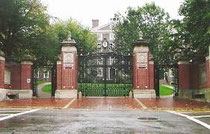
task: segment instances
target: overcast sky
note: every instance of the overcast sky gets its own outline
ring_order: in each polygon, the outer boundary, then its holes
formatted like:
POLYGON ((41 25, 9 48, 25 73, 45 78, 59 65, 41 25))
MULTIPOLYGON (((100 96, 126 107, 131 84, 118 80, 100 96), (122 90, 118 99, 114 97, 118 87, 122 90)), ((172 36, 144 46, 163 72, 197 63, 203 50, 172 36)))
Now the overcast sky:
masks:
POLYGON ((47 6, 48 13, 52 16, 57 17, 63 20, 66 20, 71 17, 75 19, 85 26, 91 26, 91 20, 94 19, 99 19, 100 21, 100 25, 102 25, 109 22, 110 18, 112 18, 116 12, 124 13, 129 6, 133 7, 142 6, 146 3, 149 3, 154 2, 159 6, 163 8, 170 14, 171 18, 179 18, 178 15, 178 11, 179 7, 184 0, 41 0, 44 5, 47 6))

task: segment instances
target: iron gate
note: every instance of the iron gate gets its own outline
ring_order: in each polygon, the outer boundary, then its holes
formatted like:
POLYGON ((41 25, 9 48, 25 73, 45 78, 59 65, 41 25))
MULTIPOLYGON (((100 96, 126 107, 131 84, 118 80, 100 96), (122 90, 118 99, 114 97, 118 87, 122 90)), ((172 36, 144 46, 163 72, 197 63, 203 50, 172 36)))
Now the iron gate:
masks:
POLYGON ((81 91, 83 96, 128 96, 130 91, 132 91, 132 57, 130 54, 126 55, 120 55, 116 54, 109 52, 111 53, 103 53, 95 54, 81 55, 79 58, 79 91, 81 91))
POLYGON ((39 68, 44 68, 49 69, 49 71, 51 74, 51 96, 55 96, 55 93, 57 85, 57 77, 56 64, 50 64, 52 65, 42 66, 37 66, 33 65, 32 68, 32 86, 33 96, 39 97, 38 96, 38 86, 39 82, 38 84, 39 79, 36 74, 38 72, 39 68))
POLYGON ((167 65, 155 64, 155 74, 154 72, 155 76, 154 81, 155 86, 154 87, 156 92, 156 96, 160 96, 160 84, 159 80, 162 78, 163 80, 163 77, 167 78, 169 80, 166 80, 168 84, 172 86, 174 90, 175 96, 179 95, 178 94, 179 87, 178 82, 179 84, 178 73, 178 65, 176 64, 171 65, 167 65), (166 77, 165 75, 164 77, 164 70, 171 70, 172 74, 173 75, 169 75, 169 73, 166 77))

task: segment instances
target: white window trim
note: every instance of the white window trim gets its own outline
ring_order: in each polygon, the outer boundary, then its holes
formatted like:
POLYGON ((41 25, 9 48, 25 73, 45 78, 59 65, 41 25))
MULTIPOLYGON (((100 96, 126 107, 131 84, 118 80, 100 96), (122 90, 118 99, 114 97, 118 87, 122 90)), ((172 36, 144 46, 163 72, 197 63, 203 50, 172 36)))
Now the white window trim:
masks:
POLYGON ((49 71, 45 72, 43 74, 43 78, 49 78, 49 71), (46 76, 46 74, 47 74, 47 75, 46 76))
POLYGON ((5 70, 4 73, 5 73, 4 76, 4 83, 7 84, 11 84, 11 72, 9 70, 5 70))
POLYGON ((39 78, 39 71, 36 71, 34 75, 35 75, 35 78, 39 78))
POLYGON ((102 68, 98 68, 97 72, 97 76, 100 77, 104 76, 103 75, 103 69, 102 68), (99 73, 100 72, 102 73, 99 73))

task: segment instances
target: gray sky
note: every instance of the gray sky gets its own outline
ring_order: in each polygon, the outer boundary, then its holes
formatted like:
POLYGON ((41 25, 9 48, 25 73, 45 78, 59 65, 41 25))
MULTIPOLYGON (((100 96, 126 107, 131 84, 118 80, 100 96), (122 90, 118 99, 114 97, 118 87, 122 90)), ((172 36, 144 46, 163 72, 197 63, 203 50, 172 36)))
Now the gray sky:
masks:
POLYGON ((184 0, 41 0, 44 5, 47 6, 48 13, 52 16, 57 17, 63 20, 66 20, 71 17, 75 19, 85 26, 91 26, 91 20, 94 19, 99 19, 100 21, 100 25, 104 24, 109 22, 110 18, 112 18, 116 12, 124 13, 129 6, 133 7, 142 6, 146 3, 149 3, 154 2, 159 6, 163 8, 170 14, 171 18, 179 18, 178 13, 178 9, 181 4, 184 0))

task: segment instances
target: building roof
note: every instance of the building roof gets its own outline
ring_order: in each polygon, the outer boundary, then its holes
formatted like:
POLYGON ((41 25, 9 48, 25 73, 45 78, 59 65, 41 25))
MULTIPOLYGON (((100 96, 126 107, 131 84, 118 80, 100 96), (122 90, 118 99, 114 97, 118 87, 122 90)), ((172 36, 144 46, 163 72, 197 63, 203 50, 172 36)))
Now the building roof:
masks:
POLYGON ((91 32, 98 32, 111 31, 112 30, 111 27, 112 23, 110 23, 112 22, 108 23, 104 25, 96 27, 91 29, 91 32))

